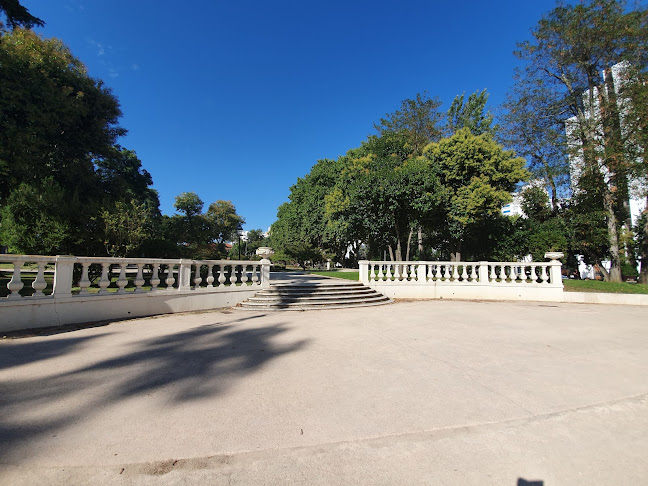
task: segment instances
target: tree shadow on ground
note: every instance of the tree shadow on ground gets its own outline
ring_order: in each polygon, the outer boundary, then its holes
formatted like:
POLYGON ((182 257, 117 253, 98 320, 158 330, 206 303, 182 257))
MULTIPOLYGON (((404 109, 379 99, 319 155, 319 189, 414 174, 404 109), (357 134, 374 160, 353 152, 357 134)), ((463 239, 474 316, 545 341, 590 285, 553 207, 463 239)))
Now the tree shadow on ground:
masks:
MULTIPOLYGON (((305 340, 289 343, 275 339, 287 330, 283 322, 261 327, 243 327, 242 322, 262 316, 256 315, 164 334, 158 337, 127 343, 123 352, 116 356, 88 360, 87 352, 78 369, 47 373, 28 378, 22 373, 0 382, 0 463, 30 455, 35 448, 33 442, 55 436, 67 427, 74 425, 124 400, 158 391, 165 393, 169 405, 218 396, 270 361, 303 348, 307 344, 305 340)), ((27 341, 18 345, 20 349, 0 358, 0 366, 7 368, 72 352, 82 343, 90 343, 91 347, 100 343, 92 343, 93 336, 83 337, 68 337, 42 343, 27 341)))

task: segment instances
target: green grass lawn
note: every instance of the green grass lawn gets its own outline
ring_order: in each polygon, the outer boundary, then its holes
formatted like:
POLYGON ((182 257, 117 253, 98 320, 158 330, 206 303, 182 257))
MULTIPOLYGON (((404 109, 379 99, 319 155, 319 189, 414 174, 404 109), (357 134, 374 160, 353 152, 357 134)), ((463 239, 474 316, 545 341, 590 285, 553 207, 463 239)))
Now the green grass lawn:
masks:
MULTIPOLYGON (((592 280, 573 280, 563 279, 565 292, 590 292, 613 293, 640 294, 648 294, 648 285, 644 285, 640 284, 623 282, 624 283, 615 283, 592 280)), ((357 281, 359 280, 359 272, 355 271, 349 272, 332 270, 330 271, 308 271, 308 273, 323 276, 341 278, 357 281)))
POLYGON ((624 282, 620 283, 607 282, 594 280, 579 280, 563 279, 564 290, 568 292, 591 292, 614 293, 637 294, 648 294, 648 285, 624 282))
POLYGON ((329 277, 342 278, 344 279, 358 281, 359 279, 359 271, 349 271, 351 272, 345 271, 334 270, 326 271, 321 271, 309 270, 308 273, 311 274, 324 276, 329 277))

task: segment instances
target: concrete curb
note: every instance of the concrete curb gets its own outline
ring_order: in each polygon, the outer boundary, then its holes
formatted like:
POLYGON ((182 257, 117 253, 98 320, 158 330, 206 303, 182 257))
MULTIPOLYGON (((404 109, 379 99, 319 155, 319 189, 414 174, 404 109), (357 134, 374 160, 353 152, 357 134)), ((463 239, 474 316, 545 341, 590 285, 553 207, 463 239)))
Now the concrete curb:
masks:
POLYGON ((563 302, 570 303, 601 304, 624 305, 635 305, 648 306, 648 295, 644 294, 624 294, 604 293, 582 292, 563 292, 563 302))

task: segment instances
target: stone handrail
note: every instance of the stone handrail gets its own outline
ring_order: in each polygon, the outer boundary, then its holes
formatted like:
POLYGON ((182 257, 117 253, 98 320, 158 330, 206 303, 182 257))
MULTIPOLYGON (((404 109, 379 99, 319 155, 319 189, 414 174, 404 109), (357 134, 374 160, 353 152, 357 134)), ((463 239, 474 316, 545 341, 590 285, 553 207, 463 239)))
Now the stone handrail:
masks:
POLYGON ((365 284, 371 282, 396 282, 407 283, 414 282, 443 284, 484 285, 531 284, 552 286, 557 284, 562 287, 561 270, 561 265, 559 261, 554 260, 550 262, 485 262, 413 261, 360 261, 360 278, 365 284))
POLYGON ((24 288, 23 277, 28 269, 24 268, 26 263, 36 264, 35 276, 31 284, 33 295, 27 298, 44 298, 55 299, 59 297, 88 296, 88 290, 91 286, 90 269, 94 270, 100 278, 97 283, 98 289, 97 294, 105 294, 112 283, 111 274, 119 276, 116 281, 116 293, 122 293, 130 283, 135 293, 180 290, 196 290, 209 289, 213 291, 234 286, 248 286, 266 288, 270 286, 270 261, 266 259, 259 261, 233 260, 207 260, 97 257, 18 255, 0 255, 0 263, 9 263, 13 266, 9 271, 12 276, 7 285, 9 292, 7 299, 13 300, 23 298, 20 291, 24 288), (51 296, 42 293, 48 286, 45 276, 46 272, 52 272, 47 268, 53 268, 54 280, 51 296), (77 282, 73 281, 75 264, 80 275, 77 282), (80 289, 78 293, 72 293, 75 282, 80 289), (151 290, 143 289, 147 279, 151 290), (206 270, 204 278, 202 269, 206 270))
POLYGON ((490 262, 486 261, 472 262, 427 261, 359 261, 360 281, 365 284, 393 298, 459 298, 492 299, 559 300, 563 290, 561 270, 560 253, 547 253, 548 262, 490 262))

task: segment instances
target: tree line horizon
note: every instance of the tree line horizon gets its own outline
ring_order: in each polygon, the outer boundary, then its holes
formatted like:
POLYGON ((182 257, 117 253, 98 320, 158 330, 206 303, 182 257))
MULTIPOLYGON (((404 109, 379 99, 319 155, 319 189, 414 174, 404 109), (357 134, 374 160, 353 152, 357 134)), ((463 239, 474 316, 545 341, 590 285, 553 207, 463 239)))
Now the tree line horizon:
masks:
MULTIPOLYGON (((513 260, 530 255, 537 261, 548 251, 564 251, 567 267, 577 267, 576 255, 601 268, 607 281, 631 277, 648 284, 648 208, 633 227, 628 206, 630 197, 647 199, 648 161, 644 153, 648 143, 648 9, 619 0, 589 0, 573 5, 560 2, 535 25, 529 40, 518 43, 514 55, 521 61, 497 122, 487 107, 488 90, 458 95, 445 111, 439 99, 424 91, 414 95, 374 124, 375 133, 339 158, 318 160, 290 189, 289 201, 280 206, 267 242, 261 229, 252 231, 251 247, 269 244, 275 249, 274 261, 301 264, 329 260, 354 265, 359 258, 402 260, 513 260), (523 217, 508 217, 500 211, 516 188, 530 181, 522 196, 523 217), (613 66, 624 65, 624 83, 614 82, 613 66), (579 179, 570 180, 570 160, 579 162, 579 179), (610 272, 601 267, 604 260, 610 261, 610 272)), ((230 201, 216 200, 203 212, 204 202, 193 192, 179 194, 174 205, 179 214, 162 216, 151 176, 134 153, 117 142, 127 131, 118 124, 121 113, 118 100, 102 81, 89 77, 83 65, 59 39, 44 39, 30 29, 45 23, 16 2, 2 2, 0 10, 0 100, 0 244, 20 253, 67 253, 91 255, 214 258, 226 257, 225 242, 233 240, 244 221, 230 201)))

